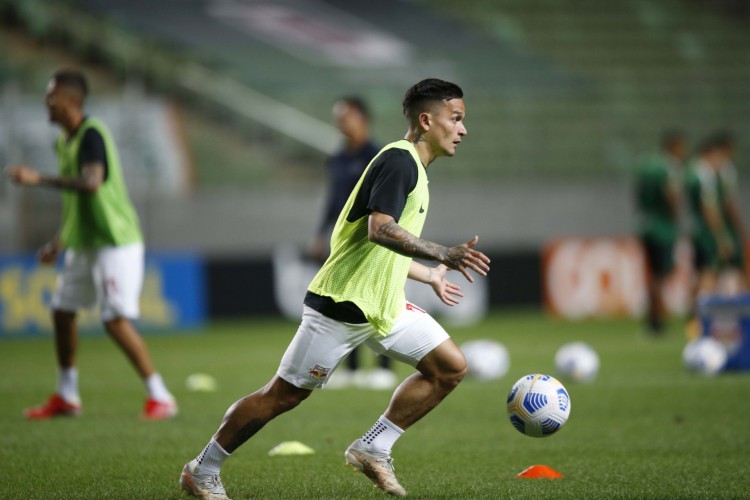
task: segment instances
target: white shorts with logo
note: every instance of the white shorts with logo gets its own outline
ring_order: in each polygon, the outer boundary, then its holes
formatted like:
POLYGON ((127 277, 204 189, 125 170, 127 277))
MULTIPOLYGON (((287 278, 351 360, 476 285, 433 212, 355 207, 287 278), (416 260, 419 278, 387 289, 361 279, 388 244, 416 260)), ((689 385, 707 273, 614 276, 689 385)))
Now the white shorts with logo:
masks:
POLYGON ((122 317, 132 319, 137 318, 139 314, 139 299, 143 282, 144 270, 144 247, 142 242, 123 246, 112 246, 89 250, 65 250, 64 266, 57 280, 56 288, 52 300, 52 309, 73 312, 83 308, 88 308, 99 305, 102 322, 122 317))
POLYGON ((415 367, 423 357, 449 338, 448 334, 429 314, 407 301, 403 312, 397 319, 390 333, 386 336, 380 335, 369 323, 361 324, 344 323, 327 317, 307 306, 303 307, 302 323, 282 358, 277 375, 286 381, 300 388, 314 389, 322 387, 342 360, 357 346, 365 344, 377 354, 382 354, 415 367))

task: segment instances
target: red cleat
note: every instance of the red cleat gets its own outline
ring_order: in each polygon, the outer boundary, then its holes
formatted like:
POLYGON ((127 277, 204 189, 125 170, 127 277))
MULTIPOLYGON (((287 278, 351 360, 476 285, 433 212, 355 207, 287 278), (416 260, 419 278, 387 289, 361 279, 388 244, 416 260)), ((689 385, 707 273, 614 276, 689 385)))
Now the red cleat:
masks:
POLYGON ((82 408, 80 404, 71 403, 65 400, 57 394, 53 394, 46 403, 40 406, 29 408, 24 410, 24 416, 30 420, 41 420, 61 416, 78 416, 81 412, 82 408))
POLYGON ((144 409, 141 415, 142 420, 151 420, 156 421, 169 419, 178 414, 178 408, 176 402, 172 401, 165 402, 156 400, 152 398, 147 398, 145 402, 144 409))

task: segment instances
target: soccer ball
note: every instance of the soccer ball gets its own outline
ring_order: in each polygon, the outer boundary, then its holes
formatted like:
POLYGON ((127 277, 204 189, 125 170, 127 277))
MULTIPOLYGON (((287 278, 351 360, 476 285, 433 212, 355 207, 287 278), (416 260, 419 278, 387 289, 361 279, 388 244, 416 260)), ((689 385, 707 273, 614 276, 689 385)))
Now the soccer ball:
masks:
POLYGON ((715 375, 723 368, 726 363, 728 355, 725 346, 717 340, 711 337, 701 337, 691 341, 683 349, 682 355, 683 363, 687 370, 705 375, 715 375))
POLYGON ((507 349, 500 343, 495 341, 484 339, 465 342, 460 346, 467 360, 467 375, 476 379, 485 381, 498 379, 504 376, 510 368, 510 359, 507 349))
POLYGON ((596 377, 599 367, 599 358, 595 350, 590 346, 583 342, 574 342, 563 345, 559 348, 555 355, 555 367, 557 372, 562 378, 576 382, 587 382, 592 380, 596 377))
POLYGON ((563 426, 569 417, 571 405, 569 394, 563 385, 557 380, 549 375, 539 374, 531 374, 523 377, 516 382, 509 393, 507 399, 507 411, 511 424, 520 432, 531 437, 545 437, 555 433, 563 426))

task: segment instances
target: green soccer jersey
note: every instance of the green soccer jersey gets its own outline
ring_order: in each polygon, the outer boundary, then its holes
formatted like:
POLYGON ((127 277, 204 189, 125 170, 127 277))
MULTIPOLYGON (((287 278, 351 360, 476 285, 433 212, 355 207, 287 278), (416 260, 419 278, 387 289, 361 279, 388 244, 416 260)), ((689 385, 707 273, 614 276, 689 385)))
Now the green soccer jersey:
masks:
POLYGON ((677 218, 670 203, 669 195, 679 195, 680 183, 678 166, 667 157, 661 154, 654 154, 646 157, 639 162, 636 173, 636 198, 639 220, 639 231, 642 236, 667 244, 672 244, 676 241, 679 231, 677 218))
POLYGON ((105 179, 95 193, 67 190, 62 191, 63 208, 60 241, 64 247, 74 249, 94 249, 106 246, 119 246, 143 241, 136 213, 129 199, 123 178, 115 143, 105 125, 99 120, 87 117, 76 132, 69 139, 64 132, 57 139, 56 148, 60 177, 80 177, 80 156, 82 141, 87 130, 94 129, 102 136, 106 153, 106 164, 107 170, 105 179))
POLYGON ((737 169, 733 163, 727 161, 719 170, 717 175, 718 181, 718 198, 723 222, 732 243, 732 255, 729 260, 728 265, 733 266, 744 267, 744 245, 742 228, 735 225, 737 221, 733 219, 729 212, 729 206, 736 203, 735 198, 738 190, 737 169))
POLYGON ((721 215, 720 202, 720 185, 718 175, 712 167, 703 161, 694 161, 688 168, 685 183, 689 206, 692 217, 692 232, 694 244, 701 248, 703 252, 710 256, 709 260, 714 261, 718 258, 716 254, 717 246, 714 235, 705 216, 704 205, 721 215))
POLYGON ((729 203, 736 195, 738 187, 737 184, 737 173, 735 165, 731 163, 725 163, 718 172, 717 177, 718 181, 717 185, 718 199, 723 221, 727 228, 734 236, 739 234, 741 228, 736 228, 727 208, 729 203))
POLYGON ((402 213, 393 215, 401 227, 418 237, 421 233, 429 203, 428 181, 426 172, 413 145, 408 140, 401 140, 385 146, 369 164, 348 199, 335 225, 331 239, 331 254, 309 286, 309 291, 319 295, 330 297, 337 302, 349 301, 357 305, 377 332, 384 336, 390 332, 396 319, 403 310, 405 304, 404 287, 412 259, 369 241, 368 236, 368 212, 357 212, 355 205, 372 194, 359 192, 369 189, 367 183, 371 169, 379 169, 382 176, 395 175, 394 169, 413 169, 416 173, 416 182, 406 198, 402 213), (382 161, 393 150, 402 150, 411 158, 405 163, 382 161))

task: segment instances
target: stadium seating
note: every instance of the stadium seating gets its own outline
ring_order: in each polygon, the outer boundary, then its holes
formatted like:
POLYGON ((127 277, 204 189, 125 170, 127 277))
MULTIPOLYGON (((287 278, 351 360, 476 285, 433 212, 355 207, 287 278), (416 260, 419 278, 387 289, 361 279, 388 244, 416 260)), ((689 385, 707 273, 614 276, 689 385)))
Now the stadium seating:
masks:
MULTIPOLYGON (((216 14, 179 12, 167 24, 158 22, 158 15, 169 15, 169 1, 157 12, 146 9, 147 2, 98 2, 78 0, 61 7, 54 2, 9 2, 32 34, 43 37, 56 30, 82 52, 91 52, 93 43, 118 70, 145 72, 152 82, 168 87, 178 83, 179 67, 186 60, 207 64, 226 75, 321 120, 328 120, 330 104, 337 95, 359 91, 375 101, 376 134, 385 139, 402 128, 397 105, 406 82, 431 74, 457 80, 466 88, 470 105, 468 122, 472 143, 456 160, 456 167, 436 174, 448 176, 499 177, 606 175, 626 173, 638 153, 651 148, 661 127, 679 124, 695 139, 717 126, 733 128, 740 137, 750 136, 750 96, 749 33, 745 25, 709 4, 685 0, 630 2, 524 0, 411 3, 388 0, 375 5, 365 1, 309 3, 331 18, 346 15, 411 47, 414 55, 405 67, 368 68, 332 67, 312 61, 301 63, 299 57, 255 36, 240 36, 239 30, 193 24, 202 15, 215 21, 216 14), (65 16, 76 23, 50 23, 52 16, 65 16), (417 33, 414 20, 422 18, 428 21, 417 33), (173 28, 199 29, 187 36, 173 28)), ((747 140, 741 153, 750 152, 747 140)))

